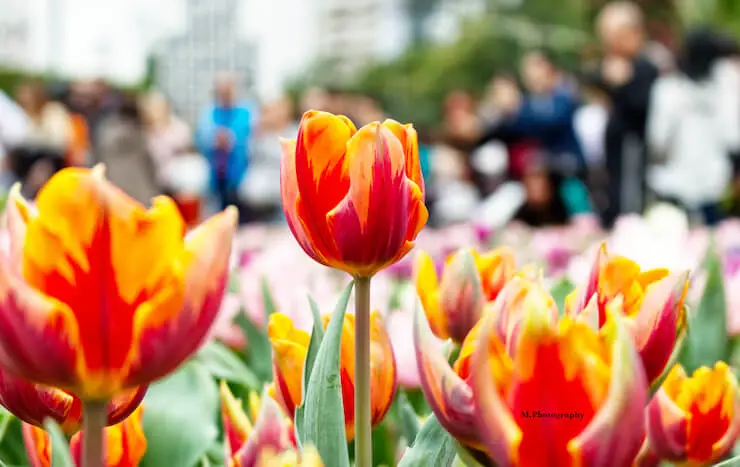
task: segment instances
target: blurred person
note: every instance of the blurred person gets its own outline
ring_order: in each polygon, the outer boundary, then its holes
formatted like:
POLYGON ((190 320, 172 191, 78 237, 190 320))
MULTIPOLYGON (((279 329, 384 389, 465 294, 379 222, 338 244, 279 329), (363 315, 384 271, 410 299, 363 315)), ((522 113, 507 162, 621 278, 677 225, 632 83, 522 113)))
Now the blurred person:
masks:
POLYGON ((729 58, 737 54, 737 45, 724 41, 710 29, 698 29, 687 33, 679 58, 679 72, 659 78, 654 87, 647 129, 648 143, 652 153, 661 160, 648 171, 648 184, 659 196, 703 217, 704 223, 715 226, 721 217, 719 204, 729 187, 732 177, 731 154, 740 150, 740 66, 729 58))
POLYGON ((157 179, 160 186, 167 191, 171 190, 171 182, 167 178, 167 168, 177 156, 186 152, 192 147, 192 134, 189 125, 183 120, 174 114, 166 97, 160 93, 150 93, 143 98, 141 104, 143 121, 145 126, 148 150, 154 161, 157 173, 157 179))
POLYGON ((305 91, 301 98, 300 105, 300 109, 301 114, 311 110, 327 110, 329 107, 329 101, 330 97, 325 89, 318 87, 311 87, 305 91))
MULTIPOLYGON (((10 167, 10 155, 16 147, 23 141, 28 130, 29 122, 22 108, 13 101, 7 94, 0 90, 0 159, 2 162, 2 176, 6 179, 7 172, 10 167)), ((5 181, 12 183, 9 179, 5 181)))
POLYGON ((132 94, 126 94, 115 112, 105 117, 98 125, 96 137, 98 148, 96 155, 98 162, 105 164, 107 178, 131 197, 148 206, 152 198, 162 193, 157 180, 157 170, 154 162, 148 150, 147 139, 143 121, 136 96, 132 94))
POLYGON ((352 97, 351 93, 341 88, 333 87, 335 88, 327 88, 327 93, 328 97, 327 102, 327 111, 339 115, 344 115, 351 118, 352 106, 352 97))
POLYGON ((28 124, 25 136, 15 149, 11 162, 13 171, 19 180, 23 181, 23 189, 26 195, 33 197, 46 180, 65 165, 65 157, 70 145, 72 134, 72 124, 68 113, 61 103, 50 100, 43 83, 34 81, 21 84, 18 88, 16 94, 16 100, 26 115, 28 124))
POLYGON ((353 122, 359 127, 360 127, 373 122, 381 122, 385 120, 385 114, 378 100, 371 96, 366 94, 360 94, 353 99, 352 112, 353 122))
POLYGON ((609 203, 603 217, 604 225, 611 226, 620 214, 632 212, 642 212, 645 202, 645 179, 646 165, 645 132, 651 89, 659 74, 656 66, 644 57, 645 38, 643 14, 639 7, 630 2, 620 1, 607 4, 597 18, 597 28, 605 54, 600 66, 600 78, 610 98, 610 115, 606 130, 605 147, 606 167, 609 175, 608 188, 609 203))
POLYGON ((294 106, 292 101, 285 96, 265 106, 260 123, 252 141, 252 147, 250 153, 249 170, 243 184, 243 198, 255 221, 264 222, 282 222, 283 216, 280 188, 280 166, 282 155, 281 139, 296 139, 298 131, 298 123, 294 118, 294 106))
POLYGON ((568 211, 563 200, 557 193, 558 176, 553 172, 549 171, 546 165, 532 161, 525 170, 521 181, 525 191, 525 202, 514 215, 514 219, 533 227, 540 227, 564 225, 568 222, 568 211))
POLYGON ((608 176, 605 163, 605 144, 606 130, 609 118, 609 96, 595 75, 586 73, 582 78, 582 88, 581 93, 584 103, 576 112, 574 116, 574 128, 584 154, 587 176, 587 183, 595 205, 599 212, 603 212, 608 206, 608 176))
POLYGON ((240 223, 250 222, 249 214, 242 204, 239 194, 242 184, 248 170, 248 144, 252 129, 253 110, 239 100, 236 77, 229 73, 221 73, 216 77, 213 104, 204 110, 199 121, 196 137, 197 145, 210 164, 212 189, 219 202, 219 209, 224 209, 231 204, 240 208, 240 223))

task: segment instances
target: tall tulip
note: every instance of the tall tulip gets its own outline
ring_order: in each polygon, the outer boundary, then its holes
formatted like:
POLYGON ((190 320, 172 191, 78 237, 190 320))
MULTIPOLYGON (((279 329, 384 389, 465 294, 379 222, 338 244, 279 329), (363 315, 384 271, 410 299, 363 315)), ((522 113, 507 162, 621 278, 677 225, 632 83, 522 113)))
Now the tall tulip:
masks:
MULTIPOLYGON (((276 396, 289 414, 294 415, 295 408, 303 403, 302 383, 303 369, 307 354, 310 335, 306 332, 295 328, 290 318, 280 312, 271 315, 268 327, 268 333, 273 349, 276 396)), ((392 347, 381 316, 377 311, 371 314, 371 401, 370 399, 372 425, 376 426, 383 420, 394 398, 396 387, 397 371, 392 347)), ((354 425, 353 395, 355 388, 354 362, 353 347, 355 339, 354 326, 355 317, 347 313, 343 326, 341 343, 340 366, 341 383, 347 439, 352 440, 355 434, 354 425)), ((324 328, 328 325, 330 315, 323 316, 324 328)))
MULTIPOLYGON (((139 406, 130 416, 120 423, 104 428, 104 467, 137 467, 146 452, 147 443, 142 426, 143 406, 139 406)), ((22 429, 25 447, 32 467, 52 467, 51 463, 52 449, 50 437, 43 429, 24 423, 22 429)), ((82 439, 86 433, 80 432, 71 437, 69 449, 76 466, 83 466, 81 451, 82 439)))
POLYGON ((296 141, 283 141, 283 154, 281 166, 281 191, 283 207, 291 231, 305 252, 319 263, 345 271, 356 279, 355 302, 356 311, 355 392, 356 460, 359 467, 372 467, 370 394, 370 279, 375 273, 403 258, 412 248, 417 235, 426 223, 429 214, 424 203, 424 185, 418 151, 417 134, 413 127, 390 120, 368 124, 358 131, 349 118, 310 110, 302 117, 296 141))
POLYGON ((34 210, 20 197, 17 186, 8 198, 7 217, 11 243, 9 253, 0 259, 0 366, 32 382, 61 388, 78 396, 83 402, 89 451, 86 455, 86 467, 92 466, 101 456, 99 434, 104 424, 107 402, 122 391, 149 383, 170 373, 200 346, 218 311, 227 280, 227 268, 237 213, 233 207, 213 217, 185 237, 185 226, 174 202, 168 197, 156 197, 148 210, 104 179, 101 169, 73 169, 60 170, 39 192, 34 210))
MULTIPOLYGON (((22 421, 28 424, 41 427, 46 419, 50 418, 60 425, 63 431, 70 436, 80 430, 82 423, 82 401, 72 394, 60 389, 34 384, 9 374, 0 368, 0 404, 22 421)), ((143 386, 122 393, 113 398, 109 404, 107 412, 107 425, 115 425, 127 418, 139 405, 143 399, 147 388, 143 386)))
POLYGON ((513 252, 507 248, 496 249, 481 255, 471 248, 465 248, 455 252, 447 258, 440 283, 437 277, 436 267, 431 257, 426 252, 420 252, 415 261, 415 275, 416 289, 427 317, 434 333, 441 339, 451 339, 460 344, 467 334, 480 319, 485 303, 494 301, 507 281, 514 275, 515 261, 513 252))
POLYGON ((418 312, 416 337, 420 353, 425 354, 420 366, 426 395, 434 412, 448 431, 466 445, 482 452, 499 467, 553 465, 553 466, 618 467, 629 465, 639 451, 644 434, 643 413, 648 393, 644 373, 630 336, 616 307, 608 307, 609 323, 599 332, 583 319, 566 317, 559 320, 551 298, 539 287, 527 286, 525 279, 517 277, 504 290, 478 326, 468 336, 453 370, 446 365, 444 358, 428 346, 430 330, 418 312))
POLYGON ((606 304, 618 297, 622 299, 624 313, 627 319, 626 324, 633 336, 650 384, 657 382, 670 369, 673 359, 677 356, 674 350, 686 331, 687 322, 684 303, 689 284, 688 279, 688 271, 670 272, 665 269, 657 269, 642 271, 637 263, 625 257, 609 254, 603 244, 598 253, 587 283, 582 287, 573 291, 566 299, 566 313, 573 315, 583 312, 591 303, 598 312, 598 322, 601 327, 605 322, 606 304))
POLYGON ((713 368, 703 367, 697 369, 690 378, 679 364, 673 367, 664 383, 649 404, 646 412, 649 449, 661 458, 694 466, 711 465, 720 460, 730 452, 740 434, 740 397, 737 380, 732 371, 725 362, 717 362, 713 368))

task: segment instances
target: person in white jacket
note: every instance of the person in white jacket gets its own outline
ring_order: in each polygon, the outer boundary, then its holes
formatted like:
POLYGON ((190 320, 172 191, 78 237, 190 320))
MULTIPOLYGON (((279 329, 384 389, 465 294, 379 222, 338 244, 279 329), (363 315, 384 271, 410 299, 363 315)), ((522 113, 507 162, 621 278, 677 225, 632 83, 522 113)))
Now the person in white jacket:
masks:
POLYGON ((647 140, 654 162, 647 174, 648 185, 662 199, 680 205, 693 214, 701 215, 705 223, 715 225, 720 219, 719 202, 726 193, 732 179, 731 154, 740 149, 740 67, 734 59, 735 49, 729 42, 708 30, 696 30, 687 34, 679 61, 679 71, 659 78, 653 90, 647 129, 647 140))

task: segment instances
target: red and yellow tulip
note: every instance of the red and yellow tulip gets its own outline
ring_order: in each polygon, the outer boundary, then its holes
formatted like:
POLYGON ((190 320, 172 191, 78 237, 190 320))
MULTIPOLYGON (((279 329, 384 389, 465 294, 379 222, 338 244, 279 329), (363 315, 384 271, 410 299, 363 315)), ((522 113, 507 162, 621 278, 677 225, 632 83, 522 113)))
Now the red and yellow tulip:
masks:
MULTIPOLYGON (((82 403, 79 398, 63 390, 31 383, 11 375, 0 369, 0 404, 19 419, 24 422, 42 428, 45 420, 50 418, 60 425, 63 431, 70 436, 80 430, 82 423, 82 403)), ((113 425, 117 424, 125 419, 137 408, 144 398, 147 387, 142 387, 124 392, 118 395, 109 403, 107 425, 113 425)))
MULTIPOLYGON (((291 319, 284 314, 276 313, 269 318, 268 333, 273 350, 275 381, 274 391, 277 399, 289 414, 294 416, 295 408, 301 405, 303 400, 302 382, 303 370, 307 354, 310 336, 307 332, 295 328, 291 319)), ((370 384, 372 424, 376 426, 383 420, 393 400, 397 384, 397 372, 395 360, 389 337, 385 329, 382 317, 377 311, 371 314, 370 319, 371 356, 370 367, 371 380, 370 384)), ((354 439, 354 315, 347 314, 343 324, 341 344, 340 369, 346 433, 348 441, 354 439)), ((330 315, 325 315, 322 320, 325 329, 328 324, 330 315)))
POLYGON ((670 368, 674 349, 686 331, 687 320, 685 314, 684 302, 688 287, 688 271, 670 273, 667 269, 657 269, 642 271, 637 263, 625 257, 608 254, 605 245, 601 246, 588 281, 584 287, 575 290, 566 298, 566 313, 573 315, 581 313, 591 305, 598 314, 598 322, 600 326, 604 324, 606 305, 617 297, 621 297, 627 326, 633 336, 649 381, 653 383, 670 368))
POLYGON ((309 446, 304 448, 300 456, 294 452, 286 452, 281 455, 277 455, 268 451, 262 453, 255 467, 325 467, 315 448, 309 446))
POLYGON ((420 252, 415 261, 415 280, 417 293, 434 334, 441 339, 451 339, 456 342, 461 343, 473 327, 480 319, 485 303, 494 301, 506 283, 513 277, 515 270, 515 260, 513 252, 506 248, 500 248, 481 255, 471 248, 459 249, 447 258, 440 283, 433 259, 425 252, 420 252))
MULTIPOLYGON (((147 443, 142 426, 143 406, 140 405, 131 415, 122 422, 105 428, 104 432, 105 460, 103 466, 108 467, 137 467, 146 452, 147 443)), ((22 428, 24 442, 30 462, 30 467, 51 467, 52 446, 50 437, 43 429, 24 423, 22 428)), ((81 467, 81 446, 85 432, 79 432, 71 438, 69 449, 75 464, 81 467)))
POLYGON ((431 331, 417 312, 416 338, 425 396, 440 422, 450 433, 467 446, 483 452, 498 466, 549 466, 622 467, 630 464, 639 451, 644 435, 643 413, 648 394, 646 380, 631 338, 616 307, 609 306, 609 322, 600 332, 579 318, 565 317, 559 320, 551 297, 538 285, 516 276, 505 288, 463 345, 460 356, 453 369, 448 366, 443 356, 431 349, 431 331))
MULTIPOLYGON (((266 396, 260 397, 252 392, 249 403, 250 417, 245 413, 241 401, 235 398, 226 384, 222 381, 220 390, 222 418, 225 436, 227 467, 245 467, 260 466, 268 459, 278 459, 284 456, 297 456, 297 450, 295 436, 292 421, 272 397, 266 396)), ((272 466, 281 464, 264 464, 272 466)))
POLYGON ((703 367, 697 369, 690 378, 679 364, 673 367, 665 381, 649 404, 646 412, 647 422, 648 445, 651 451, 661 458, 689 466, 700 466, 711 465, 720 460, 730 452, 740 434, 740 397, 737 380, 732 371, 725 362, 717 362, 713 368, 703 367))
POLYGON ((40 190, 34 210, 14 191, 9 198, 7 212, 11 244, 9 255, 0 259, 0 366, 32 382, 62 388, 84 400, 109 400, 123 390, 147 384, 170 373, 195 351, 204 339, 218 311, 227 280, 228 263, 237 214, 232 207, 208 220, 185 237, 185 226, 174 202, 168 197, 156 197, 148 210, 105 180, 100 169, 87 170, 74 168, 60 171, 40 190))
POLYGON ((399 260, 411 250, 417 235, 427 222, 428 212, 424 204, 424 186, 418 152, 417 134, 413 127, 389 120, 364 126, 358 131, 349 119, 324 112, 310 111, 303 115, 296 141, 283 141, 283 155, 281 167, 281 188, 283 208, 291 231, 305 252, 319 263, 345 271, 356 277, 368 277, 399 260))

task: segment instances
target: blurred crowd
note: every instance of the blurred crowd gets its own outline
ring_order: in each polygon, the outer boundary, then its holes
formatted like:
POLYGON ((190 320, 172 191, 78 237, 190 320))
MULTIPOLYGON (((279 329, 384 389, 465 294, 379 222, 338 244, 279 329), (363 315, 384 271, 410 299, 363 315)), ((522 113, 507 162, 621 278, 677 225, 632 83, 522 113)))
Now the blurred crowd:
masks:
MULTIPOLYGON (((547 49, 531 50, 522 57, 518 73, 493 75, 486 93, 478 98, 464 88, 451 92, 444 102, 443 120, 435 127, 419 128, 420 154, 432 224, 447 225, 475 218, 494 227, 515 219, 533 226, 563 225, 582 215, 597 217, 609 228, 621 214, 643 212, 653 201, 669 202, 686 210, 696 220, 712 226, 725 217, 740 214, 740 163, 740 46, 732 39, 710 29, 691 29, 674 50, 647 40, 642 12, 630 2, 611 2, 601 12, 595 25, 600 44, 598 57, 586 57, 577 73, 563 69, 547 49)), ((63 167, 105 164, 107 176, 135 199, 147 203, 156 194, 170 194, 177 202, 187 222, 196 223, 206 212, 237 204, 241 223, 283 223, 279 182, 281 150, 279 138, 296 138, 300 113, 313 108, 349 116, 358 126, 391 117, 373 96, 333 89, 311 88, 296 102, 286 97, 262 103, 242 98, 235 75, 220 73, 214 77, 213 102, 192 125, 178 117, 162 93, 135 94, 115 89, 100 79, 50 86, 32 82, 22 83, 11 97, 0 92, 0 154, 3 164, 2 183, 6 188, 20 179, 25 195, 32 198, 50 175, 63 167)))

